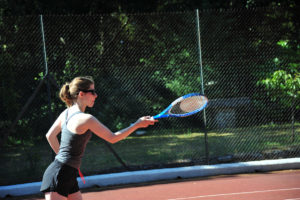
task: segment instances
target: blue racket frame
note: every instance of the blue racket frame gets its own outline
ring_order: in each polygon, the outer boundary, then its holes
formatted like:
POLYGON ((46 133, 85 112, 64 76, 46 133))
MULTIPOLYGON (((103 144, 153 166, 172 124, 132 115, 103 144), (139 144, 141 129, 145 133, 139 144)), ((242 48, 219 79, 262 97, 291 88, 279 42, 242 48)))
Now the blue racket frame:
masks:
POLYGON ((155 119, 171 117, 186 117, 194 114, 202 110, 207 106, 208 102, 208 100, 206 96, 202 95, 199 93, 192 93, 185 95, 179 98, 174 101, 164 110, 159 114, 152 117, 155 119), (205 104, 201 107, 198 109, 188 113, 182 114, 171 114, 167 112, 177 103, 177 102, 187 98, 191 97, 194 96, 201 96, 205 98, 206 100, 205 104))

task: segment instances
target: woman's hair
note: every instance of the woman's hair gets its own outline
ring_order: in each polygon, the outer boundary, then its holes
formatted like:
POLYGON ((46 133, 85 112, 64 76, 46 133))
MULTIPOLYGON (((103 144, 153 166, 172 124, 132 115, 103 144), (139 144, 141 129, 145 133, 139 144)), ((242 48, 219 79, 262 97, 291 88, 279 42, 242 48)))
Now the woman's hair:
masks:
POLYGON ((67 106, 68 107, 72 106, 76 101, 77 98, 80 91, 84 90, 88 90, 90 87, 90 85, 94 84, 94 81, 92 77, 88 76, 83 76, 85 77, 77 77, 73 79, 70 83, 68 82, 63 85, 60 91, 59 96, 60 98, 67 106))

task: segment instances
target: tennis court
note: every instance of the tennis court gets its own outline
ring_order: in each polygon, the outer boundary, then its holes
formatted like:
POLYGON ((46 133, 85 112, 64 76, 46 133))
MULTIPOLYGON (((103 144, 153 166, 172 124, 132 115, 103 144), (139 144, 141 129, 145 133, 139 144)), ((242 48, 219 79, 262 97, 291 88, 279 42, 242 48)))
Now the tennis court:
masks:
MULTIPOLYGON (((117 186, 85 189, 82 191, 83 195, 83 199, 88 200, 100 199, 111 200, 186 200, 194 199, 207 200, 237 200, 235 199, 244 200, 300 200, 300 170, 286 170, 284 171, 278 171, 263 173, 257 173, 234 175, 213 176, 213 177, 187 179, 180 179, 173 181, 164 181, 141 184, 137 184, 122 186, 117 186)), ((12 199, 37 200, 42 200, 43 196, 32 196, 30 197, 6 198, 7 200, 12 199)))

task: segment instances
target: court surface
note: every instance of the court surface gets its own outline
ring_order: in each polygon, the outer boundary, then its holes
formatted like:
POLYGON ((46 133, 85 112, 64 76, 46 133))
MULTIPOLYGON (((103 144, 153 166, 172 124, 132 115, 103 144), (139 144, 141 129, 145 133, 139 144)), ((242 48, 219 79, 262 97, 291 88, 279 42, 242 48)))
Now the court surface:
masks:
MULTIPOLYGON (((285 170, 287 171, 282 171, 236 175, 216 176, 212 177, 189 179, 184 179, 173 181, 169 181, 141 184, 100 188, 95 188, 87 189, 82 191, 84 200, 165 200, 244 200, 300 200, 300 170, 285 170)), ((39 200, 44 199, 39 197, 30 197, 22 199, 26 200, 39 200)), ((9 200, 13 198, 5 198, 9 200)))

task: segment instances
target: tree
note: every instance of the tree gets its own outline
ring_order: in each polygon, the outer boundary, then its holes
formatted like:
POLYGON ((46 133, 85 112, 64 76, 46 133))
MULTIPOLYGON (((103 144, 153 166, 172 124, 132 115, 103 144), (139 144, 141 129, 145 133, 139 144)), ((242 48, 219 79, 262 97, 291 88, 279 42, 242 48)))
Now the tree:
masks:
POLYGON ((259 82, 264 85, 267 90, 273 101, 278 101, 276 102, 280 103, 286 107, 286 108, 291 110, 292 132, 292 139, 294 142, 295 134, 295 126, 294 128, 295 120, 295 111, 300 108, 299 104, 295 102, 300 101, 300 76, 299 72, 295 70, 293 74, 290 73, 284 70, 278 70, 273 73, 270 77, 265 79, 259 82))
MULTIPOLYGON (((292 140, 294 140, 295 134, 295 126, 294 128, 296 110, 300 108, 299 99, 300 101, 300 62, 299 58, 300 54, 300 49, 299 44, 296 48, 296 51, 293 51, 292 46, 293 45, 289 45, 289 41, 285 40, 280 40, 277 44, 282 47, 282 50, 285 51, 284 57, 281 58, 282 60, 278 58, 273 59, 276 65, 277 63, 279 69, 274 72, 267 78, 258 82, 260 84, 264 86, 268 92, 268 93, 273 101, 276 101, 281 104, 286 108, 291 110, 292 132, 292 140), (281 66, 280 64, 283 60, 288 58, 289 64, 281 66)), ((283 62, 286 63, 287 61, 283 62)))

